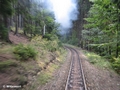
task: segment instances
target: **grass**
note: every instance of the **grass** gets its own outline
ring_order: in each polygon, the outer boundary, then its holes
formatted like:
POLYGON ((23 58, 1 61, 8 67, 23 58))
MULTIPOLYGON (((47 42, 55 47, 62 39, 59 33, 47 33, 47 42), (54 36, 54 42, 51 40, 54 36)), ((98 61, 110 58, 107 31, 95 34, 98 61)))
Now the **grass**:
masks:
MULTIPOLYGON (((47 69, 43 70, 42 69, 42 73, 41 71, 40 73, 37 77, 36 79, 38 80, 35 80, 31 86, 30 86, 29 90, 36 90, 37 88, 38 87, 44 85, 50 81, 50 79, 51 81, 53 77, 53 73, 59 68, 60 68, 60 64, 61 64, 65 61, 66 57, 65 57, 67 53, 66 53, 64 49, 62 49, 61 52, 63 54, 59 55, 61 53, 57 52, 56 52, 58 55, 58 57, 57 57, 55 62, 54 63, 50 63, 48 67, 47 65, 47 69)), ((46 62, 41 61, 41 63, 39 59, 40 67, 44 67, 45 63, 46 62)))
POLYGON ((6 60, 8 61, 4 61, 0 62, 0 70, 2 70, 11 66, 16 66, 17 64, 15 61, 11 60, 6 60))
POLYGON ((36 51, 33 47, 29 45, 25 46, 22 44, 18 44, 20 45, 17 45, 14 49, 13 53, 17 56, 18 56, 19 59, 24 61, 29 59, 30 58, 34 59, 34 61, 37 55, 37 52, 36 51))
POLYGON ((104 68, 112 68, 110 62, 108 61, 104 58, 92 52, 91 52, 84 50, 83 51, 83 52, 87 57, 90 63, 91 63, 99 67, 104 68))
POLYGON ((37 77, 39 78, 37 78, 40 84, 43 85, 47 83, 50 79, 52 75, 51 74, 50 72, 43 72, 37 77))
MULTIPOLYGON (((29 90, 36 90, 33 88, 37 88, 39 85, 43 85, 45 84, 50 80, 51 80, 52 77, 54 72, 55 72, 55 70, 59 68, 60 64, 64 62, 65 60, 65 50, 61 48, 63 47, 58 48, 57 41, 55 41, 55 45, 53 45, 52 40, 50 44, 47 40, 41 38, 40 40, 39 37, 37 39, 39 40, 32 41, 28 44, 31 45, 32 45, 38 53, 38 54, 35 61, 32 64, 32 60, 24 62, 23 61, 19 61, 19 63, 18 68, 17 66, 18 70, 20 65, 20 69, 24 69, 20 71, 22 72, 23 71, 22 75, 23 74, 25 73, 23 72, 31 71, 35 71, 35 69, 40 69, 45 67, 47 62, 51 61, 49 60, 49 56, 52 55, 56 58, 55 62, 52 62, 48 65, 46 70, 42 70, 38 76, 36 76, 36 80, 32 82, 32 83, 29 90), (54 48, 54 47, 58 49, 55 50, 56 51, 52 50, 51 49, 52 46, 54 50, 54 48), (49 43, 49 48, 48 46, 49 43)), ((13 54, 14 46, 16 45, 6 45, 1 48, 0 53, 1 55, 6 54, 12 55, 14 56, 10 59, 16 59, 14 60, 9 60, 2 62, 0 62, 0 69, 5 68, 9 68, 10 66, 17 65, 14 61, 16 61, 18 64, 18 61, 14 54, 13 54)), ((26 77, 25 79, 23 78, 22 77, 18 72, 17 74, 21 76, 17 77, 16 76, 15 82, 18 79, 20 79, 21 83, 24 83, 24 80, 26 83, 26 77)))
POLYGON ((54 71, 59 68, 59 64, 57 63, 51 63, 47 68, 47 69, 42 71, 38 76, 37 81, 42 85, 46 84, 52 77, 54 71))
POLYGON ((0 54, 5 54, 3 53, 8 54, 10 53, 11 54, 14 48, 14 46, 9 44, 2 46, 2 48, 0 50, 0 54))
POLYGON ((65 59, 65 56, 63 55, 58 59, 59 63, 58 62, 54 63, 52 63, 48 66, 46 70, 41 73, 40 74, 38 77, 38 82, 42 85, 46 84, 52 77, 54 71, 58 69, 61 62, 62 63, 63 63, 65 59))
POLYGON ((53 73, 59 66, 60 65, 52 63, 46 68, 48 69, 44 70, 41 72, 40 73, 37 77, 36 79, 32 84, 29 89, 30 90, 36 90, 37 88, 37 87, 45 85, 47 83, 52 79, 53 73))

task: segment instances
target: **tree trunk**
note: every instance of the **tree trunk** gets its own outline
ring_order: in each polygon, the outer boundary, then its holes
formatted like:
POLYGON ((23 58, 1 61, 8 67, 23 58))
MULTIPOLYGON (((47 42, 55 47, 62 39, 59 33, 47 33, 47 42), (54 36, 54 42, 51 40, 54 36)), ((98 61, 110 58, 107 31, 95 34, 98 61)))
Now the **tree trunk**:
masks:
POLYGON ((9 24, 9 20, 7 16, 2 17, 4 18, 4 24, 7 29, 6 36, 5 37, 5 41, 11 43, 11 42, 9 38, 9 29, 10 31, 9 24))
POLYGON ((109 45, 108 49, 109 47, 109 55, 111 55, 111 47, 109 45))
POLYGON ((15 18, 16 19, 15 22, 16 20, 15 27, 15 33, 13 34, 17 35, 18 33, 18 15, 16 15, 15 18))
POLYGON ((28 35, 26 33, 25 27, 26 29, 26 25, 24 24, 26 24, 24 16, 21 17, 23 17, 23 21, 21 22, 23 22, 22 26, 23 24, 23 29, 24 35, 28 35))

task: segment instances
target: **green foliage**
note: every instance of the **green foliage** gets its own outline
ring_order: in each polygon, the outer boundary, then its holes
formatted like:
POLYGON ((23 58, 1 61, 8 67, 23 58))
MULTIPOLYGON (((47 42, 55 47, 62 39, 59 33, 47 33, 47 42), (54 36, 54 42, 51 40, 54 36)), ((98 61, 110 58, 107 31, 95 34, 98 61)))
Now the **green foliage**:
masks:
POLYGON ((0 14, 3 15, 8 16, 6 15, 11 16, 13 14, 14 10, 12 6, 12 3, 16 1, 17 0, 0 0, 0 14))
POLYGON ((37 52, 32 48, 34 47, 32 47, 28 45, 29 46, 25 46, 22 44, 20 44, 16 46, 13 52, 14 52, 14 53, 19 59, 24 60, 28 60, 30 58, 35 59, 37 54, 37 52))
POLYGON ((84 50, 83 53, 84 51, 84 53, 87 57, 90 63, 91 63, 99 67, 104 68, 111 68, 110 62, 109 62, 104 58, 94 53, 89 52, 84 50))
POLYGON ((120 74, 120 58, 116 58, 114 61, 113 63, 112 61, 112 65, 115 70, 120 74))
POLYGON ((71 37, 70 35, 63 36, 61 39, 63 43, 66 43, 74 45, 78 45, 79 40, 78 40, 76 31, 75 30, 71 33, 71 37))
POLYGON ((45 38, 48 40, 51 40, 52 35, 50 34, 45 34, 44 37, 45 38))
POLYGON ((38 79, 41 85, 44 85, 45 84, 50 80, 51 76, 49 73, 42 73, 40 74, 38 79))
POLYGON ((6 40, 8 35, 8 29, 3 26, 5 25, 0 25, 0 37, 2 40, 6 40))
POLYGON ((115 1, 113 0, 114 1, 106 0, 90 0, 94 3, 93 4, 89 11, 88 17, 84 19, 88 22, 84 25, 85 30, 82 30, 82 38, 81 42, 82 42, 84 47, 86 48, 86 46, 93 51, 94 51, 100 54, 100 55, 109 56, 114 56, 118 57, 120 50, 119 48, 120 44, 120 35, 119 37, 120 31, 120 16, 119 18, 120 12, 120 8, 119 8, 117 3, 115 3, 120 1, 113 2, 115 1))
POLYGON ((13 5, 12 7, 13 2, 17 1, 15 0, 0 0, 0 39, 4 40, 9 42, 8 36, 9 38, 8 33, 8 21, 9 23, 8 18, 8 17, 13 15, 14 11, 13 5), (4 26, 3 27, 3 25, 4 25, 4 26))
POLYGON ((67 43, 74 45, 76 45, 78 43, 78 39, 77 38, 74 38, 70 39, 67 43))
MULTIPOLYGON (((25 12, 25 19, 26 21, 24 27, 24 32, 25 30, 26 34, 30 34, 31 36, 32 37, 36 35, 42 35, 43 33, 43 31, 44 25, 46 30, 45 33, 50 34, 56 29, 57 31, 58 26, 54 19, 53 15, 51 15, 52 13, 48 10, 44 8, 42 8, 44 9, 36 12, 33 12, 37 15, 33 15, 29 13, 26 14, 25 12), (30 21, 28 20, 30 20, 32 21, 36 23, 32 24, 34 23, 29 23, 30 21)), ((48 37, 48 35, 44 36, 47 37, 48 37)), ((32 7, 31 9, 33 9, 32 7)))
POLYGON ((48 43, 46 47, 49 51, 54 52, 59 48, 58 45, 57 41, 53 40, 55 41, 50 42, 52 41, 48 41, 48 43))
POLYGON ((62 46, 60 41, 59 40, 56 35, 47 34, 43 39, 41 36, 37 36, 32 39, 32 43, 36 46, 38 46, 40 49, 40 47, 45 50, 47 50, 51 52, 55 52, 56 50, 60 50, 58 49, 62 46), (47 39, 46 40, 46 38, 47 38, 47 39), (50 39, 50 40, 49 41, 49 39, 50 39))

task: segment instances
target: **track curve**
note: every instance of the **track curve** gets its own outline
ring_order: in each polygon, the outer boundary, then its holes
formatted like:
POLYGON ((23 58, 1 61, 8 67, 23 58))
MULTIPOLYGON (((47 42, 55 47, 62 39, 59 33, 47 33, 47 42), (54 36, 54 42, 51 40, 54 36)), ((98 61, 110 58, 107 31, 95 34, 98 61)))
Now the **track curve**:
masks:
POLYGON ((81 60, 79 56, 79 54, 77 50, 71 47, 65 46, 65 48, 69 49, 71 52, 72 53, 71 58, 71 63, 68 76, 66 84, 65 90, 87 90, 86 86, 85 79, 82 66, 81 60))

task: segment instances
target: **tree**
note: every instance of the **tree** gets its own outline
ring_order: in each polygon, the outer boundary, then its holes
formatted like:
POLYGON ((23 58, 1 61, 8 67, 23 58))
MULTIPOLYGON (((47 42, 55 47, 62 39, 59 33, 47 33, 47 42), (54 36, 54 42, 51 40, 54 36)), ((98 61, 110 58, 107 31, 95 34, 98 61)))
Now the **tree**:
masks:
POLYGON ((2 21, 0 23, 2 28, 3 27, 3 29, 6 28, 5 30, 2 30, 2 32, 5 32, 6 33, 6 36, 4 36, 4 34, 0 33, 0 37, 1 39, 4 39, 9 42, 10 40, 9 40, 9 34, 8 33, 9 33, 9 17, 12 16, 13 13, 14 13, 14 8, 12 7, 12 3, 15 2, 15 0, 0 0, 0 20, 2 21), (7 29, 7 30, 6 30, 7 29))
POLYGON ((111 55, 116 57, 117 58, 119 54, 120 40, 119 42, 120 38, 120 35, 119 37, 120 31, 119 32, 120 24, 120 12, 119 3, 118 5, 119 1, 120 0, 116 0, 114 3, 114 0, 113 1, 107 0, 91 0, 94 4, 92 6, 89 12, 89 14, 88 18, 85 18, 85 19, 87 22, 88 23, 83 26, 85 27, 87 31, 91 31, 87 33, 89 34, 84 34, 84 31, 83 34, 83 38, 87 36, 87 38, 86 38, 88 41, 90 46, 95 47, 100 49, 97 49, 97 52, 101 52, 102 49, 102 52, 106 52, 102 55, 108 55, 112 56, 111 55), (89 40, 91 37, 91 32, 94 33, 91 40, 89 40), (99 31, 96 33, 95 33, 98 29, 99 31))
MULTIPOLYGON (((3 29, 3 32, 0 32, 0 38, 3 39, 3 38, 7 41, 9 41, 9 35, 8 37, 9 29, 10 26, 15 27, 15 30, 14 35, 17 35, 19 31, 19 30, 23 30, 24 35, 26 35, 32 37, 36 35, 42 35, 43 33, 50 34, 56 31, 55 30, 57 31, 57 27, 58 28, 55 21, 54 14, 54 13, 49 10, 45 7, 44 8, 44 3, 42 1, 39 3, 35 0, 0 0, 0 22, 1 26, 0 27, 2 31, 3 29), (7 36, 6 37, 6 38, 3 37, 7 36), (15 13, 14 15, 12 14, 15 13), (4 32, 5 34, 2 33, 4 32), (12 24, 13 23, 15 24, 12 24)), ((55 34, 57 33, 53 33, 55 34)))
POLYGON ((83 25, 87 22, 83 19, 88 16, 87 15, 87 14, 91 6, 91 2, 90 4, 89 0, 77 0, 78 5, 78 9, 79 13, 78 18, 77 20, 73 21, 73 27, 74 28, 70 29, 74 31, 75 30, 77 37, 76 38, 80 39, 78 41, 78 45, 82 47, 83 47, 82 42, 83 44, 82 37, 82 30, 84 29, 83 25))

